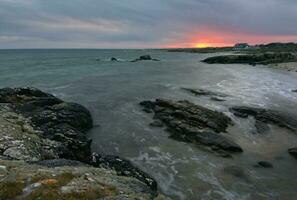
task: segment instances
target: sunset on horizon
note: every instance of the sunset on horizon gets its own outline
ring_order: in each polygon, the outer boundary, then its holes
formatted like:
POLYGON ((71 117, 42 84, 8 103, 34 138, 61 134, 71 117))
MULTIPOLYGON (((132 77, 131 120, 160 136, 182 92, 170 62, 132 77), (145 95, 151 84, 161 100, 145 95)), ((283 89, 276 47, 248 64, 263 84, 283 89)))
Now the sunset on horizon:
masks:
POLYGON ((256 44, 276 42, 297 42, 296 13, 297 5, 296 1, 284 0, 286 1, 272 0, 259 1, 253 0, 248 1, 228 0, 211 0, 207 1, 197 0, 180 1, 176 0, 143 0, 139 1, 131 0, 115 1, 105 0, 99 1, 93 0, 79 1, 81 0, 65 1, 53 0, 49 1, 33 0, 0 0, 0 48, 123 48, 191 48, 232 46, 237 43, 244 43, 256 44))

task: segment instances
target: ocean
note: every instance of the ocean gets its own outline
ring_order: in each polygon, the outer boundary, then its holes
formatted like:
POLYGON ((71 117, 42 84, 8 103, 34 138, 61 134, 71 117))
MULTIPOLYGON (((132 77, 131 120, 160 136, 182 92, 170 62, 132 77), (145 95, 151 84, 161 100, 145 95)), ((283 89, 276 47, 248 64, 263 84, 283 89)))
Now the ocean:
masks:
POLYGON ((234 117, 229 111, 229 107, 237 105, 247 105, 272 109, 287 113, 297 118, 297 94, 291 91, 297 88, 297 73, 268 68, 263 66, 254 67, 247 65, 210 65, 200 62, 211 54, 203 54, 172 52, 168 52, 164 50, 112 50, 80 49, 63 49, 33 50, 0 50, 0 87, 36 87, 47 92, 51 93, 64 100, 82 104, 90 110, 94 120, 94 128, 88 133, 88 137, 93 139, 92 148, 95 152, 122 156, 130 160, 137 166, 151 175, 157 180, 161 192, 175 199, 188 200, 203 199, 207 200, 216 199, 236 200, 241 199, 296 199, 297 176, 296 169, 297 160, 292 157, 287 153, 287 149, 297 145, 297 135, 285 129, 271 125, 271 131, 267 134, 254 134, 253 119, 241 119, 234 117), (244 149, 244 153, 235 155, 232 159, 221 158, 194 145, 173 140, 168 137, 168 133, 165 129, 148 126, 152 119, 152 114, 145 113, 139 105, 139 101, 161 98, 180 100, 188 100, 196 104, 226 113, 236 124, 228 129, 228 134, 244 149), (224 93, 228 95, 227 101, 223 102, 212 101, 208 98, 194 96, 180 88, 198 88, 224 93), (223 169, 230 166, 238 166, 245 170, 245 178, 231 176, 225 173, 223 169), (261 160, 267 160, 273 163, 274 168, 270 169, 255 168, 253 165, 261 160), (161 61, 151 61, 129 62, 146 53, 161 61), (110 61, 111 56, 120 61, 110 61))

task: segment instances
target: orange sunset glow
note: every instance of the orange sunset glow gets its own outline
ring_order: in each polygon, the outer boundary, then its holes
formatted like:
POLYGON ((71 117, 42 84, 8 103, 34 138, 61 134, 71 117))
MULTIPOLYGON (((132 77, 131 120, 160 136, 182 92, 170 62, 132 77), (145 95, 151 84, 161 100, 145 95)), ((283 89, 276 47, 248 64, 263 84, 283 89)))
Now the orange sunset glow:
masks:
POLYGON ((200 32, 196 31, 193 33, 186 33, 183 40, 171 42, 163 47, 167 48, 196 48, 217 47, 221 47, 232 46, 237 43, 241 43, 245 42, 251 44, 257 44, 275 42, 284 42, 297 41, 297 35, 259 35, 236 31, 233 32, 229 30, 207 29, 202 29, 200 32))

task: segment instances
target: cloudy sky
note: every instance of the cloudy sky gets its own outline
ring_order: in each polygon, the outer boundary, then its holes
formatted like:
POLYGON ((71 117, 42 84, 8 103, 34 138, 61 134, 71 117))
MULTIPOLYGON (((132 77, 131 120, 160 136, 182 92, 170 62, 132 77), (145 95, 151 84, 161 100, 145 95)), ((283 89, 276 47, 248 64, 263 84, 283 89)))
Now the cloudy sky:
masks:
POLYGON ((231 45, 237 42, 264 43, 280 41, 285 42, 292 41, 297 43, 297 0, 0 0, 0 48, 143 48, 166 47, 194 47, 231 45))

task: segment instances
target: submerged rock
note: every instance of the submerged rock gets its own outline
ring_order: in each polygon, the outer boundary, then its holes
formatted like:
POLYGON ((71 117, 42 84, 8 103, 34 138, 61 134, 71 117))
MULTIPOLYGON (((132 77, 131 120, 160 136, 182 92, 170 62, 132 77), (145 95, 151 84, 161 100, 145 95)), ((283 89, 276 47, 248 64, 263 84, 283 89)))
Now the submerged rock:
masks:
POLYGON ((227 116, 222 113, 205 108, 201 106, 196 105, 188 101, 176 101, 160 99, 155 100, 157 101, 144 101, 139 104, 151 110, 155 113, 154 118, 159 120, 163 122, 166 126, 170 133, 170 137, 174 139, 186 142, 203 145, 211 148, 217 151, 222 150, 230 152, 242 152, 242 148, 233 141, 222 134, 219 133, 226 132, 227 127, 232 124, 232 120, 227 116))
POLYGON ((293 156, 296 158, 297 158, 297 147, 292 148, 288 149, 288 152, 293 156))
POLYGON ((273 168, 273 166, 270 162, 266 161, 260 161, 257 163, 258 164, 254 166, 256 167, 271 168, 273 168))
POLYGON ((163 127, 163 123, 159 120, 155 120, 149 124, 151 125, 149 126, 156 127, 163 127))
POLYGON ((182 89, 191 93, 197 96, 205 96, 220 97, 227 97, 228 95, 222 93, 210 91, 211 90, 200 89, 184 88, 182 88, 182 89))
POLYGON ((258 133, 262 134, 263 133, 267 133, 270 129, 270 127, 265 123, 259 120, 256 120, 255 125, 255 127, 258 133))
POLYGON ((293 90, 292 91, 292 92, 297 93, 297 89, 293 90))
POLYGON ((284 127, 292 131, 297 133, 297 120, 293 117, 287 114, 279 112, 279 111, 272 110, 261 108, 250 107, 244 106, 238 106, 236 107, 232 107, 230 110, 231 112, 244 115, 253 116, 256 120, 256 126, 257 128, 261 133, 264 129, 265 131, 269 130, 269 127, 264 125, 265 124, 273 124, 277 125, 281 127, 284 127))
POLYGON ((210 100, 215 101, 227 101, 221 97, 227 97, 228 95, 222 93, 210 91, 211 90, 200 89, 184 88, 182 88, 182 89, 195 95, 196 96, 206 96, 210 98, 210 100))

